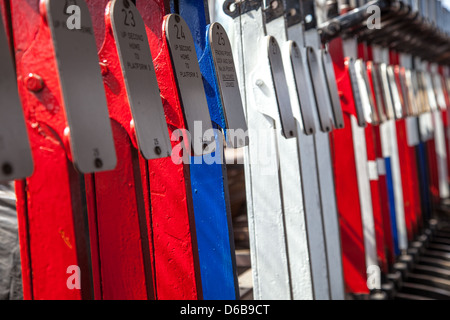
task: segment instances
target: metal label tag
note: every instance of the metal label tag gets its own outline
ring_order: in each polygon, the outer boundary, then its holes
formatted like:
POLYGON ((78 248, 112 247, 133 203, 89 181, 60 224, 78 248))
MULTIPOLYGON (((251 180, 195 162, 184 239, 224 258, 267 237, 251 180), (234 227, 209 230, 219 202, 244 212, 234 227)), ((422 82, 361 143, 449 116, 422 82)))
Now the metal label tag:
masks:
POLYGON ((117 161, 111 126, 97 52, 90 15, 85 0, 72 0, 70 5, 77 5, 80 11, 81 28, 70 29, 68 20, 72 13, 66 5, 66 1, 56 0, 46 0, 47 17, 52 36, 65 110, 70 131, 70 140, 74 165, 82 173, 90 173, 102 171, 113 170, 116 166, 117 161))
MULTIPOLYGON (((227 126, 227 130, 239 130, 247 131, 247 125, 244 113, 234 61, 233 54, 230 41, 224 28, 218 23, 212 23, 209 28, 209 39, 215 70, 215 74, 220 92, 227 126)), ((247 145, 247 139, 231 139, 230 143, 233 148, 239 148, 247 145)))
POLYGON ((446 103, 444 93, 442 86, 441 78, 439 74, 435 73, 436 74, 432 74, 433 85, 435 90, 438 107, 442 110, 446 110, 446 103))
POLYGON ((307 87, 303 84, 308 81, 306 72, 304 68, 303 61, 300 49, 296 43, 292 42, 290 45, 290 57, 294 75, 296 83, 297 92, 299 97, 301 113, 304 129, 306 134, 314 134, 316 130, 315 127, 314 117, 312 107, 311 105, 308 106, 303 103, 301 97, 307 96, 308 92, 307 87))
POLYGON ((139 150, 146 160, 170 156, 171 152, 171 143, 154 67, 144 22, 139 12, 131 1, 114 0, 111 5, 111 22, 127 92, 128 99, 133 117, 139 150))
POLYGON ((389 80, 387 72, 387 64, 383 63, 379 65, 381 84, 381 85, 384 97, 385 109, 387 119, 392 120, 396 117, 395 116, 393 104, 393 100, 390 87, 389 84, 389 80))
POLYGON ((373 85, 373 87, 375 95, 375 102, 376 108, 379 118, 379 122, 381 123, 387 120, 387 118, 384 105, 383 94, 383 89, 381 85, 381 80, 378 65, 372 64, 372 70, 371 77, 373 85))
POLYGON ((321 80, 320 76, 322 71, 320 67, 316 52, 312 47, 307 47, 307 56, 310 73, 316 99, 319 117, 321 128, 323 132, 330 132, 332 129, 332 121, 331 116, 329 112, 327 100, 325 94, 328 90, 323 86, 324 84, 321 80))
POLYGON ((269 61, 273 80, 281 123, 283 135, 287 138, 292 138, 296 137, 297 132, 295 120, 292 111, 290 100, 289 90, 287 84, 282 58, 282 54, 279 45, 274 37, 269 36, 267 39, 267 45, 269 61))
POLYGON ((366 122, 364 114, 364 109, 360 91, 358 84, 358 80, 355 67, 355 62, 353 58, 349 58, 347 61, 348 65, 347 63, 350 78, 352 90, 358 123, 359 126, 362 127, 366 126, 366 122))
POLYGON ((30 176, 33 172, 33 162, 23 113, 21 103, 19 99, 15 73, 2 20, 0 14, 0 112, 0 181, 14 180, 24 178, 30 176))
POLYGON ((413 75, 412 71, 407 69, 406 71, 405 69, 405 76, 406 86, 409 98, 410 104, 410 108, 409 112, 411 116, 412 115, 415 116, 419 114, 417 105, 416 94, 414 87, 414 84, 413 75))
POLYGON ((197 58, 195 46, 193 40, 192 35, 186 22, 178 14, 169 14, 166 19, 166 24, 165 33, 170 53, 179 94, 183 110, 187 128, 191 135, 194 155, 200 155, 213 152, 215 147, 214 136, 211 119, 203 86, 202 76, 197 58))
POLYGON ((355 68, 357 80, 358 85, 361 99, 363 104, 364 115, 366 122, 373 124, 378 124, 378 117, 373 106, 374 104, 370 90, 368 82, 367 77, 365 77, 366 73, 365 64, 362 59, 358 59, 355 63, 355 68))
POLYGON ((322 50, 322 58, 326 81, 328 86, 329 91, 331 100, 335 126, 336 129, 340 129, 344 128, 344 121, 343 116, 338 90, 335 76, 333 63, 330 55, 328 50, 322 50))
POLYGON ((393 100, 393 103, 395 115, 396 119, 400 119, 403 118, 403 109, 402 104, 400 99, 400 95, 395 76, 394 66, 388 66, 387 69, 387 74, 390 87, 393 100))
POLYGON ((406 71, 404 67, 400 67, 398 73, 398 80, 402 99, 400 100, 403 102, 402 107, 403 113, 403 117, 408 117, 406 116, 412 115, 412 110, 410 98, 406 82, 406 77, 405 73, 406 71))

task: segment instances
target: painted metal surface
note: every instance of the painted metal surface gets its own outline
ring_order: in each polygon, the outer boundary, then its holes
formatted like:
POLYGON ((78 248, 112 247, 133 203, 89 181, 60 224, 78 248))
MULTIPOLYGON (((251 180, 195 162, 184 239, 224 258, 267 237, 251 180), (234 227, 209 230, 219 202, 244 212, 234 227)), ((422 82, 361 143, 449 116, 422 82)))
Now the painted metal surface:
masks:
MULTIPOLYGON (((418 171, 415 148, 418 143, 418 127, 413 124, 418 122, 413 114, 412 117, 404 118, 398 121, 397 124, 399 156, 401 165, 402 184, 405 206, 405 219, 408 241, 412 241, 416 236, 418 231, 417 220, 420 215, 420 202, 419 192, 420 186, 418 178, 418 171), (417 136, 415 139, 412 135, 414 131, 417 136)), ((405 117, 411 115, 406 112, 410 107, 411 102, 408 97, 403 76, 404 66, 401 70, 399 55, 395 53, 393 55, 395 66, 394 70, 396 83, 403 112, 405 117)))
MULTIPOLYGON (((16 182, 17 206, 25 299, 93 299, 93 279, 90 258, 90 240, 88 236, 87 215, 84 196, 84 177, 76 172, 72 162, 67 122, 64 113, 62 95, 53 43, 49 27, 45 19, 45 6, 40 7, 38 2, 25 0, 11 3, 12 30, 14 37, 16 65, 19 93, 22 101, 27 127, 29 132, 36 172, 30 178, 16 182), (79 266, 81 274, 81 289, 69 289, 67 282, 69 275, 67 271, 69 266, 79 266), (42 81, 39 86, 29 86, 32 75, 37 75, 42 81)), ((86 98, 81 91, 78 95, 86 98)), ((84 101, 88 106, 90 101, 84 101)))
POLYGON ((137 9, 133 3, 121 1, 113 1, 110 7, 110 20, 116 44, 130 106, 133 117, 135 133, 140 152, 148 160, 155 158, 165 157, 170 156, 171 152, 170 140, 166 123, 150 49, 145 30, 145 25, 137 9), (124 20, 124 12, 127 16, 124 20))
MULTIPOLYGON (((390 212, 387 183, 385 162, 382 151, 380 131, 380 124, 386 120, 383 101, 381 98, 381 89, 379 79, 376 72, 376 66, 372 61, 368 61, 366 65, 366 69, 370 91, 375 108, 378 115, 378 123, 373 123, 369 124, 367 130, 371 130, 371 133, 367 133, 367 138, 371 137, 374 144, 374 148, 378 178, 377 182, 371 183, 378 185, 378 196, 372 195, 375 224, 375 229, 377 240, 377 249, 378 259, 383 272, 388 272, 388 265, 392 265, 395 260, 390 219, 390 212)), ((367 50, 370 54, 364 58, 367 59, 372 58, 371 47, 367 45, 367 50)))
POLYGON ((430 72, 428 75, 429 81, 429 85, 433 88, 434 98, 436 105, 436 111, 433 113, 434 117, 435 138, 436 152, 436 164, 438 172, 439 194, 440 199, 445 199, 450 196, 450 192, 448 184, 447 159, 448 156, 446 147, 444 125, 444 116, 443 111, 446 110, 446 107, 441 86, 440 85, 439 79, 436 79, 437 73, 437 65, 430 65, 430 72))
POLYGON ((250 242, 254 292, 254 299, 275 299, 288 300, 292 298, 286 235, 286 224, 284 216, 284 208, 282 188, 281 163, 279 148, 281 139, 285 139, 281 132, 281 124, 273 81, 267 51, 267 38, 264 33, 261 1, 250 1, 237 8, 241 12, 234 20, 234 37, 241 38, 242 47, 239 47, 239 55, 237 59, 244 66, 241 75, 245 91, 244 109, 247 117, 249 133, 249 141, 248 152, 245 160, 250 164, 246 169, 246 185, 250 242), (248 11, 246 6, 251 4, 255 6, 248 11), (273 153, 277 153, 277 157, 272 157, 273 153))
MULTIPOLYGON (((175 163, 169 158, 156 159, 147 161, 150 183, 144 187, 144 192, 150 192, 151 208, 146 202, 146 209, 149 213, 152 229, 152 244, 154 249, 155 283, 158 299, 197 299, 202 298, 202 288, 195 225, 189 168, 189 164, 175 163)), ((137 1, 137 7, 143 18, 145 24, 162 99, 170 136, 172 140, 173 155, 177 157, 182 149, 179 142, 180 136, 173 136, 174 131, 178 129, 186 129, 186 124, 173 69, 166 36, 167 20, 163 17, 170 11, 168 2, 160 0, 155 1, 137 1)))
MULTIPOLYGON (((299 146, 302 168, 302 176, 304 183, 310 185, 312 188, 304 188, 305 207, 308 214, 318 214, 318 210, 321 210, 325 238, 329 281, 331 299, 338 300, 344 299, 344 280, 342 266, 341 241, 339 227, 336 199, 329 134, 320 130, 320 124, 318 107, 311 79, 313 76, 310 72, 308 64, 304 31, 301 17, 300 3, 297 8, 296 1, 285 1, 285 9, 288 13, 292 8, 296 9, 298 19, 287 20, 287 33, 288 39, 296 43, 299 51, 303 69, 305 73, 305 80, 296 78, 297 89, 299 96, 299 101, 302 106, 301 113, 296 116, 303 117, 303 109, 309 108, 312 113, 316 130, 314 136, 299 134, 299 146), (320 201, 320 206, 316 205, 317 201, 320 201), (315 170, 311 169, 315 166, 315 170)), ((296 107, 293 112, 298 112, 296 107)), ((325 89, 329 91, 325 84, 325 89)))
POLYGON ((64 2, 52 0, 45 0, 45 6, 46 18, 51 32, 57 65, 58 74, 63 98, 64 109, 69 127, 70 147, 72 155, 72 160, 77 169, 83 173, 88 173, 112 170, 116 167, 117 161, 104 91, 102 84, 94 35, 92 31, 92 23, 87 5, 84 1, 72 3, 80 8, 80 29, 69 29, 67 25, 67 8, 64 2))
POLYGON ((414 214, 415 205, 414 201, 414 183, 413 179, 414 167, 413 159, 411 159, 408 146, 406 126, 406 120, 403 113, 404 109, 404 102, 401 90, 396 78, 398 71, 398 67, 396 59, 393 59, 395 54, 391 53, 390 63, 392 65, 387 68, 390 88, 392 93, 394 108, 397 120, 396 119, 395 127, 397 140, 396 144, 398 152, 399 165, 401 180, 401 184, 403 200, 403 209, 404 215, 403 219, 397 220, 397 226, 400 227, 399 232, 399 250, 406 250, 404 242, 406 237, 407 241, 412 239, 412 217, 414 214))
POLYGON ((193 155, 197 156, 209 153, 215 150, 215 143, 210 116, 202 81, 202 77, 195 50, 195 46, 192 35, 185 21, 179 15, 171 14, 166 17, 165 34, 169 50, 173 68, 187 129, 191 136, 190 142, 193 155))
MULTIPOLYGON (((383 92, 382 98, 385 106, 387 121, 380 125, 383 155, 385 159, 386 163, 387 178, 389 194, 389 199, 391 215, 391 222, 394 244, 395 254, 398 255, 407 248, 407 235, 406 231, 404 203, 402 185, 398 147, 397 132, 394 118, 396 113, 394 105, 395 103, 393 96, 396 95, 398 98, 398 90, 394 95, 392 90, 397 90, 396 83, 389 80, 388 72, 389 54, 388 50, 373 46, 374 62, 378 63, 380 75, 382 92, 383 92)), ((401 110, 401 104, 396 107, 401 110)))
POLYGON ((340 218, 340 222, 343 257, 343 266, 346 289, 347 292, 356 293, 368 293, 366 270, 367 270, 364 242, 363 223, 361 213, 362 208, 360 198, 353 195, 359 195, 359 191, 357 173, 357 164, 355 158, 355 148, 353 142, 352 117, 356 118, 356 111, 353 99, 350 77, 345 65, 345 58, 341 39, 336 39, 329 43, 329 49, 334 65, 338 89, 341 93, 341 103, 344 114, 345 129, 332 132, 333 160, 336 188, 337 205, 340 218))
MULTIPOLYGON (((296 141, 290 142, 285 146, 297 151, 297 156, 291 158, 291 168, 297 163, 297 168, 289 171, 290 180, 285 173, 281 175, 290 194, 284 195, 287 239, 288 244, 289 262, 291 272, 293 299, 329 299, 328 287, 327 264, 325 252, 325 243, 319 197, 315 161, 314 153, 309 153, 310 160, 306 160, 305 153, 308 149, 304 150, 300 147, 306 136, 300 109, 300 103, 297 83, 301 81, 300 77, 297 82, 291 62, 295 56, 291 57, 293 42, 288 42, 283 14, 283 6, 281 1, 276 2, 278 10, 274 10, 266 3, 266 16, 265 25, 267 33, 277 39, 280 45, 282 60, 282 67, 284 71, 288 91, 286 96, 290 99, 292 108, 292 118, 296 123, 297 137, 296 141), (302 206, 298 206, 296 211, 294 204, 300 193, 302 206), (314 189, 310 191, 304 189, 305 185, 314 189), (312 185, 308 185, 306 178, 310 178, 312 185), (321 278, 315 281, 319 274, 321 278), (269 22, 268 15, 272 16, 269 22), (307 232, 313 230, 316 232, 307 232)), ((297 59, 299 64, 301 64, 300 50, 296 45, 297 59)), ((309 105, 304 105, 304 109, 308 110, 312 116, 312 110, 309 105)), ((304 69, 300 76, 306 76, 304 69)), ((312 122, 310 126, 316 125, 312 122)), ((269 5, 273 6, 274 2, 269 5)))
MULTIPOLYGON (((385 183, 385 179, 380 181, 380 175, 384 177, 384 171, 377 166, 377 161, 381 156, 381 146, 378 146, 379 141, 376 136, 380 119, 379 113, 375 104, 374 90, 372 89, 367 72, 367 65, 365 61, 369 57, 364 53, 368 50, 362 42, 358 47, 358 54, 359 58, 354 65, 357 73, 358 85, 360 91, 363 104, 363 113, 366 123, 365 134, 367 161, 367 170, 370 187, 371 197, 371 203, 373 218, 366 219, 365 224, 368 227, 373 224, 372 230, 364 231, 369 234, 365 237, 373 240, 373 243, 366 244, 365 247, 372 247, 372 256, 376 251, 377 265, 385 272, 389 271, 386 256, 386 248, 384 236, 384 232, 385 226, 383 220, 383 209, 386 208, 381 201, 383 189, 381 183, 385 183)), ((369 258, 373 261, 376 257, 369 258)), ((383 200, 387 200, 385 196, 383 200)))
MULTIPOLYGON (((145 205, 149 200, 149 196, 142 190, 148 181, 143 154, 151 157, 155 156, 152 136, 157 139, 161 139, 161 129, 153 128, 152 132, 141 131, 141 141, 152 141, 148 149, 140 150, 136 130, 136 126, 129 102, 136 103, 141 99, 140 92, 127 89, 127 81, 133 81, 128 73, 122 68, 121 57, 127 56, 124 49, 116 40, 113 28, 125 23, 121 6, 126 4, 122 1, 88 1, 94 23, 93 26, 96 37, 100 63, 116 148, 118 152, 118 165, 113 171, 86 176, 86 196, 90 220, 94 277, 94 289, 96 299, 156 299, 152 245, 149 241, 151 234, 151 224, 147 223, 148 216, 145 205), (113 15, 119 10, 121 18, 114 23, 113 15), (151 134, 143 138, 142 134, 151 134)), ((146 33, 139 13, 131 3, 127 3, 128 20, 132 14, 135 27, 127 34, 132 33, 141 50, 145 50, 140 42, 146 43, 146 33)), ((160 117, 162 106, 157 102, 149 108, 156 118, 160 117)), ((151 87, 155 85, 150 77, 142 77, 141 85, 151 87)), ((158 140, 165 154, 157 155, 167 157, 167 149, 162 145, 170 143, 166 134, 166 141, 158 140)), ((156 90, 159 94, 157 87, 152 87, 149 92, 156 90)), ((133 115, 138 116, 139 111, 133 115)))
POLYGON ((4 182, 8 180, 12 180, 24 178, 30 176, 33 172, 33 162, 27 130, 25 125, 24 116, 18 94, 13 64, 7 37, 2 16, 0 14, 0 74, 2 74, 0 81, 0 107, 1 111, 0 124, 0 181, 4 182))
POLYGON ((367 145, 368 138, 366 134, 367 121, 371 121, 371 107, 367 89, 362 73, 363 66, 360 60, 354 60, 357 54, 354 50, 354 39, 348 39, 344 41, 343 50, 347 57, 345 62, 351 85, 355 107, 356 115, 351 118, 353 141, 355 152, 356 171, 361 209, 361 215, 362 219, 366 265, 368 269, 378 265, 375 230, 372 194, 373 194, 370 181, 377 178, 374 174, 370 172, 370 164, 369 160, 375 160, 372 158, 368 158, 370 155, 369 148, 373 148, 371 144, 367 145))
MULTIPOLYGON (((195 47, 204 85, 209 110, 215 131, 216 149, 212 155, 212 159, 217 155, 218 161, 211 163, 202 157, 192 157, 190 169, 196 225, 203 293, 203 299, 238 299, 239 295, 234 247, 234 241, 225 164, 223 154, 223 138, 222 129, 227 132, 229 123, 233 125, 233 129, 247 130, 240 100, 240 94, 235 71, 228 71, 229 66, 234 67, 232 52, 225 30, 218 24, 209 25, 204 3, 200 1, 180 0, 175 2, 173 6, 185 20, 190 29, 197 31, 193 34, 195 47), (227 92, 224 97, 220 93, 228 89, 223 81, 225 76, 227 83, 233 84, 235 96, 230 97, 231 92, 227 92), (236 103, 225 112, 224 104, 236 103), (240 112, 242 119, 238 118, 233 112, 240 112), (215 72, 221 67, 220 73, 215 72), (228 63, 225 59, 231 59, 228 63)), ((236 146, 243 146, 245 141, 235 141, 236 146)))
POLYGON ((214 62, 214 72, 220 94, 216 95, 221 97, 221 102, 223 107, 225 120, 225 135, 226 140, 229 145, 235 148, 239 148, 248 145, 248 141, 245 139, 236 138, 231 134, 231 130, 235 130, 235 136, 240 131, 247 132, 247 124, 243 109, 242 98, 236 72, 236 69, 233 57, 233 52, 229 38, 223 26, 218 23, 214 23, 208 26, 207 40, 209 40, 209 46, 207 46, 211 51, 212 58, 214 62))

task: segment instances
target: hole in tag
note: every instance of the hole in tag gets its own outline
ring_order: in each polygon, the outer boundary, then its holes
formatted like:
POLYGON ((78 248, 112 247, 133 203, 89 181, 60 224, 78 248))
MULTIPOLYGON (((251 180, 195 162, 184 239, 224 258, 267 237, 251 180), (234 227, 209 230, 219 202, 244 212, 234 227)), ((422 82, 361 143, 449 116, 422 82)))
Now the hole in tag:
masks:
POLYGON ((4 163, 2 166, 2 170, 3 174, 7 176, 12 174, 13 172, 13 168, 10 163, 4 163))
POLYGON ((273 1, 271 3, 271 8, 274 10, 278 8, 279 4, 277 0, 273 1))
POLYGON ((124 7, 128 9, 130 5, 128 0, 123 0, 123 3, 124 7))
POLYGON ((103 167, 103 162, 100 158, 96 158, 94 162, 95 167, 99 169, 103 167))
POLYGON ((161 148, 157 146, 156 148, 155 146, 154 152, 155 150, 155 154, 160 155, 161 153, 161 148))
POLYGON ((236 5, 235 3, 231 3, 229 4, 228 5, 228 10, 232 13, 236 11, 236 5))

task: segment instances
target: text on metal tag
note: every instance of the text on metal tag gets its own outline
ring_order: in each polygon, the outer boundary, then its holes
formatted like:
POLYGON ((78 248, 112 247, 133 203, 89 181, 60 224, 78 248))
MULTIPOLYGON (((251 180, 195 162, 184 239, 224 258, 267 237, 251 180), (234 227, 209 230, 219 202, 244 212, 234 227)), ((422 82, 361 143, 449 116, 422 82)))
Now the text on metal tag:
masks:
POLYGON ((70 139, 73 159, 75 167, 82 173, 90 173, 115 169, 117 161, 111 126, 97 52, 90 14, 87 6, 84 0, 73 0, 70 4, 77 5, 80 9, 81 28, 68 29, 67 21, 70 14, 66 12, 66 2, 59 0, 46 0, 47 17, 51 32, 55 51, 65 111, 70 130, 70 139))
POLYGON ((135 127, 138 145, 141 153, 147 159, 166 157, 171 154, 171 145, 166 121, 157 81, 151 53, 144 22, 139 12, 131 1, 113 0, 111 7, 111 21, 127 92, 135 127))
POLYGON ((325 74, 325 78, 328 86, 332 107, 335 128, 340 129, 344 128, 344 122, 342 110, 335 76, 333 63, 330 55, 327 50, 322 50, 322 56, 323 66, 325 74))
POLYGON ((195 155, 200 155, 214 151, 214 135, 212 129, 212 125, 203 84, 202 77, 191 32, 186 22, 178 14, 169 14, 166 19, 166 37, 170 53, 181 102, 187 127, 191 135, 193 150, 195 155))
POLYGON ((16 77, 2 20, 0 14, 0 181, 14 180, 27 177, 31 175, 33 171, 33 161, 21 104, 19 99, 16 81, 16 77))
POLYGON ((306 134, 314 134, 316 129, 315 124, 313 112, 313 105, 306 105, 301 101, 305 101, 300 97, 304 97, 308 95, 307 87, 303 84, 310 79, 307 78, 307 70, 305 70, 305 66, 303 65, 303 61, 300 49, 296 43, 292 42, 290 45, 290 53, 291 63, 296 83, 297 92, 299 97, 302 118, 304 129, 306 134))
POLYGON ((279 45, 274 37, 267 37, 268 44, 267 42, 268 53, 272 76, 274 84, 276 96, 283 134, 287 138, 291 138, 296 137, 297 132, 295 120, 293 115, 290 101, 289 90, 287 85, 285 73, 282 58, 282 54, 279 45))
POLYGON ((329 111, 326 96, 328 90, 325 86, 324 88, 324 84, 321 80, 321 73, 323 72, 320 67, 317 57, 316 51, 311 47, 307 47, 307 56, 310 73, 311 78, 314 90, 316 101, 319 117, 322 132, 330 132, 332 129, 332 120, 329 111))
MULTIPOLYGON (((215 72, 220 92, 225 115, 227 129, 247 131, 247 125, 243 109, 242 101, 238 83, 231 45, 225 29, 218 23, 212 23, 209 28, 209 39, 215 68, 215 72)), ((246 139, 231 139, 230 142, 233 147, 238 148, 246 145, 246 139)))

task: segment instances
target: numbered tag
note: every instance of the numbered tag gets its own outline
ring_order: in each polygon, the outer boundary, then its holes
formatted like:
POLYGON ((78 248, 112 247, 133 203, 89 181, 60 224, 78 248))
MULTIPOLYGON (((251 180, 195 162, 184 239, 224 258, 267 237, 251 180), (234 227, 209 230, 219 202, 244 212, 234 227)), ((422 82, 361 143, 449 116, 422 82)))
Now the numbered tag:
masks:
POLYGON ((359 91, 358 80, 357 75, 355 67, 355 62, 353 58, 348 58, 346 61, 350 78, 352 89, 354 101, 358 123, 359 126, 362 127, 366 126, 366 121, 364 115, 364 110, 360 89, 359 91))
POLYGON ((296 137, 296 126, 290 102, 289 90, 287 84, 282 60, 282 56, 279 45, 274 37, 269 36, 267 39, 268 53, 272 76, 275 88, 275 90, 281 122, 283 135, 287 138, 292 138, 296 137))
POLYGON ((171 144, 159 90, 144 22, 141 16, 133 3, 127 0, 113 0, 110 12, 112 27, 126 86, 127 93, 133 117, 139 149, 146 160, 165 157, 171 155, 171 144))
POLYGON ((361 73, 363 81, 364 84, 367 91, 368 98, 372 116, 371 119, 372 123, 376 125, 380 123, 380 115, 379 115, 377 106, 373 96, 369 79, 367 72, 367 64, 362 59, 361 62, 361 73))
POLYGON ((432 74, 433 85, 435 90, 438 107, 442 110, 446 110, 446 103, 444 93, 440 76, 438 73, 433 73, 435 74, 432 74))
POLYGON ((405 70, 405 83, 409 98, 410 106, 409 114, 413 116, 417 116, 418 115, 418 111, 416 93, 414 87, 414 85, 413 74, 411 70, 405 70))
POLYGON ((379 122, 385 122, 387 119, 383 99, 383 90, 381 84, 381 80, 378 66, 369 62, 369 64, 371 68, 371 77, 373 85, 373 89, 375 94, 376 101, 374 102, 376 106, 377 112, 379 116, 379 122))
POLYGON ((330 55, 328 50, 322 50, 322 54, 323 66, 331 100, 335 126, 336 129, 344 128, 344 123, 343 116, 338 90, 335 76, 333 63, 330 55))
POLYGON ((406 72, 408 71, 403 67, 401 67, 399 73, 399 79, 403 97, 404 105, 404 109, 403 107, 405 117, 408 116, 413 115, 413 109, 410 90, 408 86, 406 72))
POLYGON ((321 80, 321 73, 323 72, 320 67, 319 62, 317 59, 317 55, 315 51, 312 47, 307 47, 307 56, 309 68, 315 94, 321 127, 322 131, 326 132, 330 132, 332 129, 332 120, 330 116, 326 98, 327 88, 324 87, 324 84, 321 80))
MULTIPOLYGON (((308 95, 307 87, 304 85, 307 80, 308 82, 306 70, 305 71, 304 67, 300 49, 295 42, 291 42, 289 47, 290 53, 290 57, 295 79, 296 83, 297 92, 299 97, 304 97, 308 95)), ((300 98, 300 106, 302 118, 304 129, 306 134, 314 134, 316 129, 315 128, 314 117, 313 113, 312 106, 306 106, 301 102, 302 100, 300 98)))
POLYGON ((431 104, 429 101, 428 92, 426 88, 426 83, 425 79, 424 74, 421 70, 420 72, 417 72, 417 79, 419 91, 422 103, 421 104, 422 108, 421 109, 421 113, 426 113, 431 111, 431 104))
POLYGON ((7 40, 2 20, 0 14, 0 114, 0 181, 14 180, 24 178, 30 176, 33 171, 33 162, 21 104, 19 99, 15 74, 7 40))
POLYGON ((364 118, 365 116, 366 121, 374 124, 378 123, 378 118, 376 113, 373 107, 373 101, 369 87, 368 80, 366 81, 367 76, 364 63, 362 59, 358 59, 355 63, 355 68, 358 85, 360 94, 361 100, 363 104, 364 118))
MULTIPOLYGON (((208 38, 210 43, 212 55, 214 62, 216 78, 220 92, 226 121, 227 129, 247 131, 247 125, 243 109, 242 101, 238 83, 231 45, 225 29, 218 23, 214 23, 210 25, 208 38)), ((244 147, 247 143, 247 139, 230 139, 230 143, 232 147, 237 148, 244 147)))
POLYGON ((70 4, 79 7, 81 23, 80 30, 73 26, 69 26, 67 21, 72 12, 70 7, 66 6, 66 1, 56 0, 46 0, 47 17, 53 39, 65 111, 70 129, 70 137, 73 161, 76 168, 83 173, 90 173, 115 169, 117 161, 111 126, 107 106, 104 89, 90 15, 86 3, 82 0, 72 0, 70 4))
POLYGON ((387 73, 390 87, 392 96, 395 114, 396 118, 399 119, 403 118, 403 110, 397 85, 395 78, 395 74, 394 67, 392 66, 388 66, 387 69, 387 73))
POLYGON ((166 24, 165 31, 179 93, 187 126, 192 138, 193 150, 195 155, 205 154, 214 151, 214 137, 210 115, 203 86, 201 71, 198 62, 192 35, 186 22, 178 14, 169 14, 166 19, 166 24))
POLYGON ((379 68, 381 81, 381 85, 384 96, 385 107, 386 115, 389 120, 393 120, 395 117, 393 103, 391 91, 389 84, 389 79, 387 73, 387 65, 383 63, 379 65, 379 68))
POLYGON ((430 73, 428 72, 423 72, 425 88, 426 88, 426 92, 428 99, 429 104, 432 111, 437 111, 438 109, 438 107, 434 90, 430 73))

